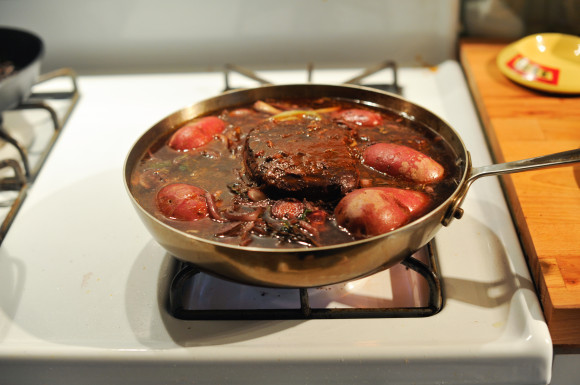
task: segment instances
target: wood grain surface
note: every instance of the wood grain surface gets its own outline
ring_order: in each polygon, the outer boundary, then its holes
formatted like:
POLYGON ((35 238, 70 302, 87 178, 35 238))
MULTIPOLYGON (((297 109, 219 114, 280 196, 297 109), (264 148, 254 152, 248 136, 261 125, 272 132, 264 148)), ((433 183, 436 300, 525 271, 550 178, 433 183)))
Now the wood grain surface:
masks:
MULTIPOLYGON (((502 182, 540 298, 554 345, 580 345, 580 164, 570 166, 525 172, 502 177, 502 182)), ((511 161, 573 149, 580 147, 580 95, 562 95, 545 93, 523 87, 511 81, 502 74, 496 64, 496 56, 508 43, 471 40, 462 40, 460 44, 460 60, 477 106, 496 162, 511 161)))

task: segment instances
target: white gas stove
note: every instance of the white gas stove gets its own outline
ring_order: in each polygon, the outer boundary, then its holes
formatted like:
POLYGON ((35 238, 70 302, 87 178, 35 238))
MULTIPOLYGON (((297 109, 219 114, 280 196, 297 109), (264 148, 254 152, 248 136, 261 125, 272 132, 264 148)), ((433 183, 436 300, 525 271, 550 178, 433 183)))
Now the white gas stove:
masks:
MULTIPOLYGON (((367 384, 388 383, 411 384, 547 384, 551 378, 552 344, 500 185, 493 177, 474 182, 463 205, 466 214, 439 232, 433 243, 442 290, 442 310, 427 316, 380 318, 221 320, 183 320, 168 312, 170 284, 175 268, 174 259, 154 241, 133 210, 123 184, 123 163, 135 140, 150 126, 176 110, 222 92, 225 86, 223 72, 141 75, 80 76, 77 80, 81 97, 27 195, 0 247, 0 384, 128 384, 192 383, 247 384, 271 383, 290 384, 367 384)), ((459 132, 477 166, 493 163, 458 62, 448 60, 435 67, 400 68, 397 76, 404 97, 438 114, 459 132)), ((350 283, 338 289, 338 297, 321 299, 323 306, 344 308, 356 306, 354 298, 399 307, 425 303, 425 284, 421 277, 400 266, 383 272, 388 291, 384 298, 369 289, 372 284, 350 283)), ((360 69, 314 69, 311 82, 338 84, 360 73, 360 69)), ((277 84, 307 82, 306 70, 262 71, 258 75, 277 84)), ((284 299, 287 292, 271 292, 239 286, 238 292, 247 292, 251 298, 284 299)), ((211 308, 233 301, 217 289, 210 292, 211 308)), ((238 87, 256 86, 255 82, 233 72, 229 84, 238 87)), ((381 83, 393 74, 381 70, 363 83, 381 83)), ((40 119, 28 110, 21 120, 27 121, 40 119)), ((314 302, 321 290, 313 292, 314 302)))

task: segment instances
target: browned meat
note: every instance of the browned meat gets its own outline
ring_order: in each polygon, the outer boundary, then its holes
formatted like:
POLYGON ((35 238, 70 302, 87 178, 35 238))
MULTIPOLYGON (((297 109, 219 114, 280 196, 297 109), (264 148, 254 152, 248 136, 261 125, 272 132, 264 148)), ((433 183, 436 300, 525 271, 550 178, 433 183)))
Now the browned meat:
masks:
POLYGON ((244 162, 248 172, 257 183, 262 184, 267 192, 276 196, 288 196, 330 200, 338 198, 357 187, 359 180, 359 176, 355 160, 351 155, 349 144, 351 140, 348 129, 335 125, 329 120, 317 120, 307 117, 280 121, 270 119, 260 124, 249 133, 244 147, 244 162))

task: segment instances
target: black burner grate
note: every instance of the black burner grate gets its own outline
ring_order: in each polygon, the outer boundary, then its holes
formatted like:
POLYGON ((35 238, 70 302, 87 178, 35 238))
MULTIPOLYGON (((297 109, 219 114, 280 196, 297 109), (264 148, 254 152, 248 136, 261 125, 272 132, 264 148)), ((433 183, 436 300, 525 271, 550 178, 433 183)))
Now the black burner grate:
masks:
MULTIPOLYGON (((350 84, 362 85, 401 95, 402 93, 402 88, 398 82, 398 71, 396 63, 393 61, 386 61, 374 66, 370 67, 364 70, 358 75, 341 83, 350 84), (367 84, 363 83, 366 78, 383 70, 392 71, 392 80, 379 83, 367 84)), ((225 91, 237 89, 231 85, 230 76, 230 72, 235 72, 248 78, 256 81, 262 85, 268 85, 273 83, 259 76, 254 72, 238 65, 228 64, 224 68, 225 91)), ((314 69, 313 64, 308 64, 306 71, 307 71, 307 81, 311 82, 314 69)))
POLYGON ((427 306, 407 307, 384 307, 315 308, 310 305, 310 296, 307 289, 283 289, 285 290, 296 290, 299 297, 299 307, 293 308, 266 308, 232 309, 218 309, 196 308, 189 305, 188 299, 196 279, 202 274, 196 266, 183 262, 178 262, 177 272, 171 282, 169 296, 169 312, 176 318, 184 320, 264 320, 287 319, 336 319, 359 318, 390 318, 423 317, 431 316, 439 312, 442 308, 443 296, 434 248, 432 244, 425 246, 428 258, 426 264, 411 256, 405 259, 401 264, 421 275, 427 282, 429 290, 429 298, 427 306))
MULTIPOLYGON (((443 297, 434 245, 430 243, 425 248, 428 257, 425 263, 411 256, 400 262, 408 269, 415 271, 426 280, 429 292, 429 297, 427 306, 405 307, 372 307, 322 308, 312 307, 308 289, 286 289, 296 290, 299 298, 299 305, 294 308, 260 308, 238 309, 213 309, 190 307, 188 299, 191 294, 191 289, 195 282, 203 274, 196 266, 183 262, 178 262, 177 271, 170 285, 169 302, 169 311, 176 318, 186 320, 259 320, 282 319, 321 319, 425 317, 434 315, 442 309, 443 297)), ((342 83, 362 85, 401 95, 403 90, 398 83, 397 64, 392 61, 386 61, 375 66, 367 68, 358 75, 342 83), (368 77, 383 70, 392 71, 392 81, 376 84, 364 84, 364 80, 368 77)), ((227 64, 224 71, 225 81, 225 91, 233 90, 230 80, 230 73, 235 72, 264 85, 273 84, 247 69, 236 65, 227 64)), ((310 63, 307 68, 307 80, 311 83, 314 68, 310 63)))

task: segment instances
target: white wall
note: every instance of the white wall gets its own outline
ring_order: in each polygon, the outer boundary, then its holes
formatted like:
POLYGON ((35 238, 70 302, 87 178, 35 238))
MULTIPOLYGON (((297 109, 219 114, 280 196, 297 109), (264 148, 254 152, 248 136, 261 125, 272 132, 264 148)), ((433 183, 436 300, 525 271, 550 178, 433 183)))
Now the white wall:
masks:
POLYGON ((454 55, 454 45, 458 27, 459 8, 458 0, 413 0, 409 1, 375 0, 180 0, 0 0, 0 25, 27 29, 39 35, 46 44, 43 71, 69 65, 79 72, 176 71, 211 68, 228 62, 265 68, 276 67, 305 67, 309 61, 319 66, 367 65, 393 58, 408 64, 435 64, 454 55))

